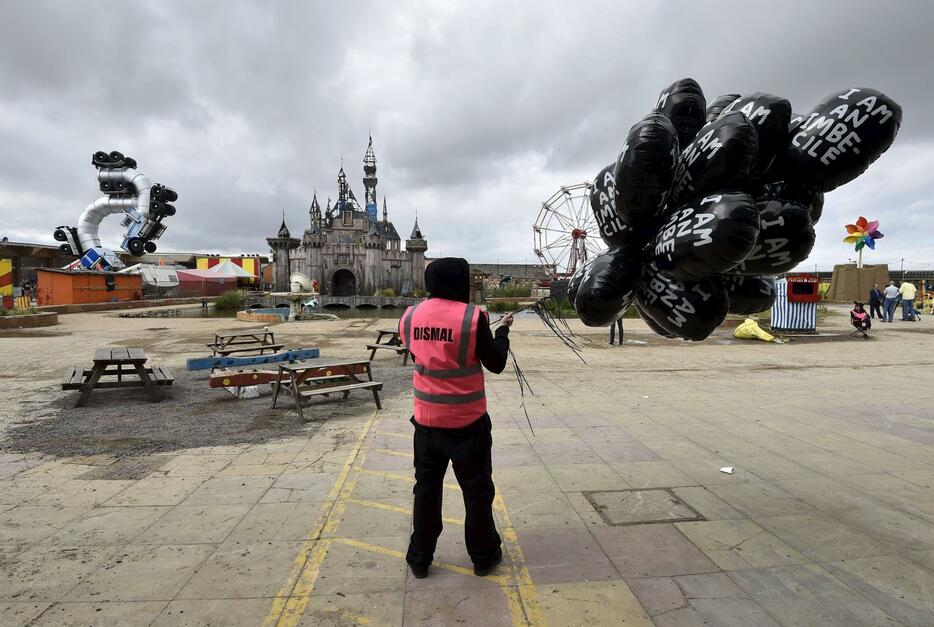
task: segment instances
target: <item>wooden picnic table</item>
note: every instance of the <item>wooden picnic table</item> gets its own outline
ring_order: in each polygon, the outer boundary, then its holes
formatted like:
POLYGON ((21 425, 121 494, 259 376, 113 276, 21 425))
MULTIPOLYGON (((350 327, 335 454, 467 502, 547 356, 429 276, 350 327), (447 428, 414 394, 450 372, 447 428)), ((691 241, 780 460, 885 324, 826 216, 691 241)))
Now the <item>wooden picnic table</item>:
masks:
POLYGON ((213 350, 213 356, 227 356, 233 353, 250 352, 257 352, 262 355, 267 350, 275 352, 282 348, 283 344, 276 344, 274 333, 267 328, 255 330, 249 330, 215 335, 214 343, 206 345, 213 350))
POLYGON ((375 355, 378 350, 391 350, 403 356, 403 365, 407 364, 409 352, 403 344, 397 327, 390 329, 378 329, 378 336, 375 343, 365 345, 370 351, 370 362, 374 359, 375 355), (390 336, 386 343, 382 341, 385 336, 390 336))
POLYGON ((369 360, 347 360, 322 363, 317 360, 312 362, 279 363, 277 380, 273 383, 273 396, 272 407, 275 409, 279 391, 283 389, 293 398, 301 420, 304 421, 302 401, 316 395, 328 395, 332 393, 341 393, 346 400, 351 390, 358 389, 368 389, 372 391, 376 407, 381 410, 379 391, 384 386, 382 382, 373 381, 369 360), (288 381, 283 381, 286 374, 288 381), (365 374, 366 380, 360 379, 365 374))
POLYGON ((74 367, 67 369, 62 384, 62 390, 81 390, 74 407, 84 406, 94 389, 133 387, 142 387, 146 389, 151 399, 155 401, 160 400, 156 387, 170 385, 174 382, 174 378, 167 368, 160 366, 148 368, 145 365, 147 358, 143 349, 126 347, 116 348, 107 348, 95 349, 92 369, 74 367), (116 377, 116 381, 100 381, 104 377, 116 377))

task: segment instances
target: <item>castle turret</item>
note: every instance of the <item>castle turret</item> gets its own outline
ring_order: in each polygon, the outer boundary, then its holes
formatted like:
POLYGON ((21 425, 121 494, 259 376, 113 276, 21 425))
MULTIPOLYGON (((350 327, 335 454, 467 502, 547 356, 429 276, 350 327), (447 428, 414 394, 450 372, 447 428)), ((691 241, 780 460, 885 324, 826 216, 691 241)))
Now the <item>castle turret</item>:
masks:
POLYGON ((312 226, 320 228, 322 224, 322 214, 320 206, 317 199, 316 191, 315 189, 312 202, 309 210, 310 222, 312 226))
POLYGON ((376 175, 377 169, 375 154, 373 150, 373 145, 372 136, 370 136, 367 150, 363 161, 364 165, 364 176, 363 181, 365 188, 365 206, 367 215, 370 222, 373 223, 377 221, 377 212, 376 189, 378 180, 376 175))
POLYGON ((301 240, 291 237, 290 232, 285 223, 283 211, 282 222, 276 237, 271 238, 267 238, 267 242, 273 252, 274 265, 273 286, 273 290, 278 291, 289 291, 290 287, 290 277, 291 271, 290 267, 289 252, 299 246, 301 240))
POLYGON ((413 289, 424 290, 425 253, 428 247, 427 241, 421 232, 416 214, 415 222, 410 236, 406 241, 406 251, 412 254, 412 267, 411 276, 413 289))

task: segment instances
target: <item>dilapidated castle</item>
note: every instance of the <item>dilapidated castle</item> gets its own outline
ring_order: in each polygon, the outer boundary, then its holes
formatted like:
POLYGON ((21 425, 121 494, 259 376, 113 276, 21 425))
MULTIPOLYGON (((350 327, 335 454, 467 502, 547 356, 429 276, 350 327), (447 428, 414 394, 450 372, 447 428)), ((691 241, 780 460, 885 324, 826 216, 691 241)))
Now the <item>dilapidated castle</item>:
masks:
POLYGON ((361 206, 350 187, 342 165, 337 176, 337 200, 332 204, 329 197, 323 211, 315 193, 309 211, 310 225, 299 238, 292 236, 283 219, 277 236, 266 239, 273 250, 275 265, 274 290, 288 291, 290 272, 302 272, 318 283, 320 293, 334 296, 373 295, 376 291, 390 288, 398 295, 410 295, 415 290, 424 290, 423 277, 428 244, 419 227, 417 218, 403 250, 401 236, 388 218, 387 197, 383 196, 382 215, 380 220, 376 199, 377 169, 371 136, 364 160, 365 206, 361 206))

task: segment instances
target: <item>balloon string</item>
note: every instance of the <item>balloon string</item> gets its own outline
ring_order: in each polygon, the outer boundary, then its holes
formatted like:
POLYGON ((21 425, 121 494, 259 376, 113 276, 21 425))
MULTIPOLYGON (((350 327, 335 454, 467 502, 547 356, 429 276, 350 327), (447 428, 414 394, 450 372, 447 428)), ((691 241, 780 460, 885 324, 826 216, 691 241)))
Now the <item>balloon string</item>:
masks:
POLYGON ((527 388, 530 394, 534 397, 534 393, 527 379, 519 366, 515 355, 510 347, 509 353, 513 363, 515 373, 519 384, 521 400, 520 405, 523 410, 532 434, 534 436, 534 430, 525 403, 525 389, 527 388))

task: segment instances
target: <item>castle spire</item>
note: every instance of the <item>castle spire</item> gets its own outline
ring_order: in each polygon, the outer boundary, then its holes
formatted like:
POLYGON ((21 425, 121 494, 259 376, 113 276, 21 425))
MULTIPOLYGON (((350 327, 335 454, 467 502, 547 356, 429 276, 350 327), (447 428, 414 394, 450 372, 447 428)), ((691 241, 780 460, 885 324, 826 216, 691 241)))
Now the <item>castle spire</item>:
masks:
POLYGON ((377 211, 376 188, 378 180, 376 175, 377 169, 375 154, 373 148, 373 140, 370 134, 367 149, 363 160, 364 168, 364 176, 363 181, 365 188, 365 208, 369 221, 374 224, 377 220, 377 211))
POLYGON ((384 223, 388 223, 388 213, 386 197, 384 194, 383 203, 383 221, 384 223))

